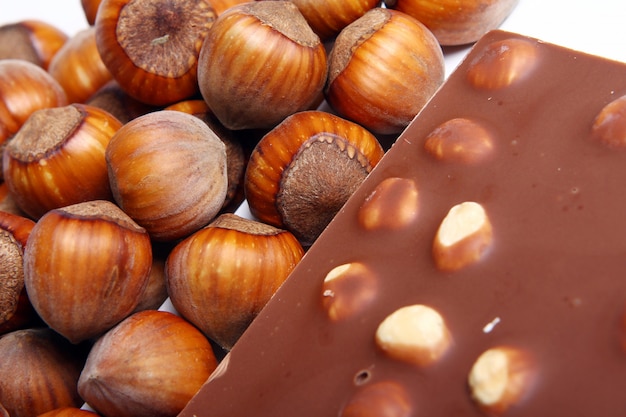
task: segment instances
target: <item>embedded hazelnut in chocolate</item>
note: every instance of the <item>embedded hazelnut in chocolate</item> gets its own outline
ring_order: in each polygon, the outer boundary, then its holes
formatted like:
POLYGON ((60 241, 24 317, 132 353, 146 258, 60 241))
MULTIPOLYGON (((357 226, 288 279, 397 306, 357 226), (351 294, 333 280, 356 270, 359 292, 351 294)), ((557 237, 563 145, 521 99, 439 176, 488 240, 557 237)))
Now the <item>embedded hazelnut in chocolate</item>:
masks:
POLYGON ((464 202, 451 208, 439 227, 433 246, 433 256, 438 267, 443 270, 452 271, 462 268, 479 260, 492 242, 492 227, 486 212, 482 206, 475 202, 464 202))
POLYGON ((486 159, 493 154, 494 146, 492 135, 487 128, 477 121, 472 119, 459 117, 446 121, 433 130, 427 137, 425 141, 424 146, 427 152, 437 159, 445 162, 474 163, 480 162, 486 159))
POLYGON ((415 410, 411 402, 409 394, 406 390, 400 383, 393 381, 382 381, 366 385, 363 388, 356 392, 341 411, 340 417, 408 417, 412 416, 415 410))
POLYGON ((413 305, 400 308, 388 316, 377 328, 375 336, 377 346, 390 356, 394 358, 421 366, 426 366, 440 359, 447 350, 451 342, 451 337, 443 317, 434 308, 424 305, 413 305))
POLYGON ((538 50, 535 44, 528 40, 520 39, 506 39, 501 41, 495 42, 487 47, 483 53, 475 57, 470 64, 467 70, 467 78, 474 87, 483 89, 492 90, 496 90, 508 87, 517 82, 530 76, 540 61, 538 54, 538 50))
POLYGON ((353 316, 366 309, 372 301, 376 298, 378 291, 377 276, 365 265, 358 262, 344 264, 333 268, 326 276, 323 283, 323 297, 322 301, 329 317, 333 320, 339 320, 353 316))
POLYGON ((621 148, 626 148, 626 94, 614 100, 605 106, 600 112, 594 121, 591 133, 593 138, 610 147, 621 148))
POLYGON ((533 372, 533 367, 528 353, 517 348, 507 347, 496 347, 485 351, 475 362, 469 374, 468 382, 472 397, 479 406, 497 415, 504 413, 508 408, 520 400, 521 396, 528 390, 533 372))
POLYGON ((392 177, 388 178, 381 182, 367 198, 359 210, 358 215, 359 222, 364 229, 369 230, 375 230, 379 229, 390 230, 398 230, 406 227, 417 219, 419 208, 419 202, 417 185, 414 180, 405 178, 392 177))

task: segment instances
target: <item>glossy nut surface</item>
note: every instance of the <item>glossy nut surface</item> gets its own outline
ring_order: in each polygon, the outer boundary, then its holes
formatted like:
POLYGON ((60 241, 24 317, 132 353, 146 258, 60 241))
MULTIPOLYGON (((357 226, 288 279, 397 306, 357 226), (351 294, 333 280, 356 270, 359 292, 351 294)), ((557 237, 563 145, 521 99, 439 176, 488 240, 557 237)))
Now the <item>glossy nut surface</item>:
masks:
POLYGON ((309 109, 319 101, 327 74, 327 64, 325 48, 294 4, 282 1, 262 1, 246 3, 232 7, 219 16, 209 31, 199 57, 198 80, 202 96, 219 120, 229 129, 271 128, 293 113, 309 109))
POLYGON ((25 286, 33 306, 43 320, 53 329, 74 343, 101 335, 131 313, 137 304, 147 284, 152 262, 152 251, 148 234, 114 204, 107 201, 94 201, 52 210, 45 214, 34 227, 27 242, 24 258, 24 278, 25 286))
POLYGON ((99 199, 112 200, 105 157, 105 150, 113 136, 121 126, 121 122, 108 113, 92 106, 77 104, 66 106, 38 110, 31 116, 8 144, 3 157, 3 174, 10 192, 20 209, 33 218, 38 218, 52 209, 86 201, 99 199))
POLYGON ((227 189, 227 174, 225 145, 206 124, 197 117, 177 111, 164 110, 139 117, 124 125, 114 136, 107 147, 105 155, 114 199, 126 213, 149 232, 152 238, 159 241, 170 241, 187 236, 206 225, 217 215, 225 200, 227 189))
POLYGON ((361 125, 375 133, 386 134, 398 134, 408 125, 444 81, 444 60, 441 48, 434 36, 422 23, 406 14, 390 9, 374 8, 342 30, 337 37, 329 56, 329 76, 325 91, 326 100, 338 114, 361 125))
POLYGON ((233 214, 223 214, 207 227, 197 232, 177 245, 167 259, 166 274, 168 289, 172 303, 178 312, 197 326, 209 337, 226 349, 231 349, 246 328, 258 314, 303 256, 303 248, 291 233, 253 220, 245 219, 233 214))
POLYGON ((95 23, 97 47, 103 61, 114 77, 128 94, 143 102, 154 105, 166 105, 192 96, 198 92, 197 77, 197 66, 200 49, 205 37, 215 18, 215 14, 208 0, 195 0, 174 2, 159 0, 103 0, 98 10, 95 23))
POLYGON ((384 152, 376 137, 360 125, 322 111, 304 111, 290 116, 264 136, 253 151, 249 161, 244 182, 246 196, 251 212, 258 218, 267 223, 290 230, 306 245, 310 245, 382 157, 384 152))

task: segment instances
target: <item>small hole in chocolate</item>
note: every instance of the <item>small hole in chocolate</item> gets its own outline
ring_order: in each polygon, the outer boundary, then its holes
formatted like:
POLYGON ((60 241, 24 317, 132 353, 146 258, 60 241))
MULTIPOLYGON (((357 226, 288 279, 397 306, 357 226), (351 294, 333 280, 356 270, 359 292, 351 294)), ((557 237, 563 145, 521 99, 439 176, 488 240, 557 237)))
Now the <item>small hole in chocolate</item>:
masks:
POLYGON ((371 378, 371 372, 368 370, 361 370, 355 375, 354 379, 354 383, 356 386, 360 386, 366 384, 371 378))

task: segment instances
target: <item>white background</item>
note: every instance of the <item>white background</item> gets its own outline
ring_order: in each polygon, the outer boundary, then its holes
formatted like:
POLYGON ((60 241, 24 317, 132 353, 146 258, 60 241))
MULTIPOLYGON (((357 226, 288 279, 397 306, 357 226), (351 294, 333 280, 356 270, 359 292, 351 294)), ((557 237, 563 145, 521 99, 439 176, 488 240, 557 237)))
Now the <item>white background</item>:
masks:
MULTIPOLYGON (((511 15, 500 28, 593 54, 626 62, 626 0, 520 0, 518 5, 511 15)), ((31 18, 41 19, 53 24, 71 35, 87 26, 79 0, 0 0, 0 24, 31 18)), ((466 53, 467 47, 453 53, 447 53, 447 69, 450 73, 466 53)))

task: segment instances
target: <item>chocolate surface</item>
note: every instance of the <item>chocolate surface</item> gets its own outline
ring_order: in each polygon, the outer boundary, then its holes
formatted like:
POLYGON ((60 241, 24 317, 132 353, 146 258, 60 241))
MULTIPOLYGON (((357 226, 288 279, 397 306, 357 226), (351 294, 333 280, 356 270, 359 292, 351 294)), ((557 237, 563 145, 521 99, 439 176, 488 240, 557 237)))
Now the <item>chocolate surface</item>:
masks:
POLYGON ((482 416, 491 413, 512 416, 623 416, 626 412, 626 161, 625 117, 626 65, 577 52, 512 33, 494 30, 479 41, 454 73, 402 135, 305 256, 290 277, 180 416, 205 416, 482 416), (398 308, 415 304, 430 306, 442 316, 452 341, 441 356, 428 363, 414 363, 394 357, 377 345, 376 335, 379 324, 398 308), (467 379, 481 353, 496 347, 509 347, 524 355, 521 393, 505 409, 482 408, 473 396, 467 379), (452 206, 472 201, 484 209, 490 229, 481 241, 451 251, 454 264, 434 249, 438 229, 452 206), (343 280, 324 282, 329 272, 346 263, 352 267, 338 273, 343 280))

